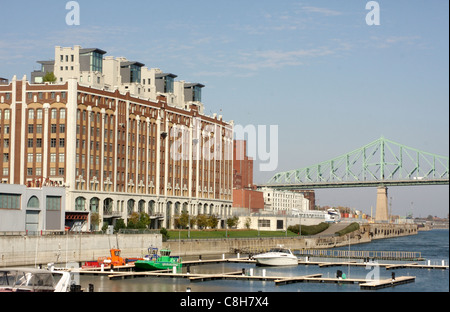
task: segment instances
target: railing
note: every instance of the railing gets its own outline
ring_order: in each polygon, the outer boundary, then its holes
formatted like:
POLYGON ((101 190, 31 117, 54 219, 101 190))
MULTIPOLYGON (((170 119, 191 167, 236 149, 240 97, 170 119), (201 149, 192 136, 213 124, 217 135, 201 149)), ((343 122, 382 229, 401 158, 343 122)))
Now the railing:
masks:
POLYGON ((295 255, 306 256, 318 257, 341 258, 366 259, 364 258, 383 260, 407 260, 416 261, 422 259, 421 252, 394 251, 376 251, 340 250, 318 249, 302 249, 300 250, 295 250, 295 255))

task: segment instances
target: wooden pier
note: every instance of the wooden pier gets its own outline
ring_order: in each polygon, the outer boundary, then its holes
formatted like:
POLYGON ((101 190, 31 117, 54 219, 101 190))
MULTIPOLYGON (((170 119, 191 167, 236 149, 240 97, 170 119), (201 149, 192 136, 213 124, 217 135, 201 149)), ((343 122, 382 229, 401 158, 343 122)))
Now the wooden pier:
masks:
MULTIPOLYGON (((228 258, 222 257, 222 259, 214 259, 204 260, 200 259, 183 262, 183 268, 186 268, 186 273, 177 272, 172 269, 153 271, 135 272, 133 263, 121 266, 98 268, 72 269, 72 272, 81 274, 98 275, 106 276, 112 280, 116 280, 147 277, 168 278, 185 278, 192 282, 202 282, 214 280, 247 280, 272 281, 278 286, 295 283, 304 283, 308 282, 323 283, 352 284, 359 284, 360 288, 364 290, 373 290, 410 283, 415 281, 415 276, 400 276, 386 279, 370 281, 364 279, 360 279, 336 277, 323 277, 322 274, 313 274, 302 276, 295 276, 291 277, 266 275, 264 269, 262 275, 253 275, 253 269, 219 273, 210 274, 190 273, 190 267, 200 265, 226 263, 235 263, 256 264, 255 260, 247 258, 228 258)), ((419 264, 415 262, 400 264, 386 264, 369 261, 369 262, 346 261, 338 262, 312 261, 298 259, 298 265, 317 265, 321 268, 339 266, 371 266, 376 265, 383 267, 387 270, 401 269, 405 268, 430 269, 449 269, 448 265, 443 265, 419 264)))
POLYGON ((207 274, 174 273, 170 270, 163 270, 159 271, 136 272, 101 272, 113 280, 119 280, 133 278, 151 277, 166 278, 188 278, 192 282, 203 282, 215 280, 245 280, 249 281, 253 280, 266 281, 273 281, 277 287, 278 286, 296 283, 312 282, 319 283, 350 284, 359 284, 361 289, 370 289, 374 290, 382 288, 391 287, 416 281, 414 276, 401 276, 394 279, 386 279, 375 281, 368 281, 364 279, 342 278, 328 278, 322 277, 322 274, 313 274, 302 276, 289 277, 281 276, 251 275, 247 274, 242 271, 236 271, 221 273, 207 274))

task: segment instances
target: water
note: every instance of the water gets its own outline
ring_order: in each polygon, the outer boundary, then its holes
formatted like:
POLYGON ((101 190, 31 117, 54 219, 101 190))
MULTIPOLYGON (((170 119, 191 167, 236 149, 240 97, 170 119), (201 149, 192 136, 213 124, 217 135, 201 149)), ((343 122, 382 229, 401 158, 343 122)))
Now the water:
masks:
MULTIPOLYGON (((381 279, 390 278, 393 271, 396 276, 416 276, 415 282, 377 290, 361 290, 359 284, 299 283, 277 286, 271 281, 223 280, 200 282, 191 282, 187 279, 181 278, 156 278, 150 277, 121 280, 110 280, 106 277, 90 276, 80 276, 81 285, 87 288, 88 284, 94 284, 95 292, 185 292, 189 287, 192 292, 233 292, 237 293, 250 292, 281 292, 285 293, 300 292, 449 292, 449 270, 433 269, 403 269, 387 270, 380 266, 379 273, 381 279)), ((374 241, 370 243, 350 246, 350 250, 409 251, 421 252, 424 259, 431 260, 431 264, 441 264, 443 259, 448 266, 449 256, 449 230, 433 230, 432 231, 420 232, 416 235, 374 241)), ((253 268, 254 275, 261 275, 264 268, 267 276, 299 276, 317 273, 321 273, 323 277, 335 277, 337 270, 341 270, 349 278, 365 278, 370 271, 364 267, 342 267, 321 268, 316 265, 301 265, 294 267, 257 267, 253 264, 245 264, 228 263, 224 264, 210 264, 191 267, 191 273, 216 273, 238 271, 245 267, 246 271, 253 268)), ((347 246, 340 249, 348 249, 347 246)))

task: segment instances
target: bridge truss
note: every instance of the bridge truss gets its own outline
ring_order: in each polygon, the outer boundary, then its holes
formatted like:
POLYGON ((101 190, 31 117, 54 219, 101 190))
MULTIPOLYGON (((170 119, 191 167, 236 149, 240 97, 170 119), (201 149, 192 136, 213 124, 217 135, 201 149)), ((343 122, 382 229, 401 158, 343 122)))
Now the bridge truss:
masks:
POLYGON ((344 187, 356 187, 404 185, 442 185, 449 184, 449 157, 436 155, 403 145, 381 137, 381 138, 353 151, 335 158, 309 167, 278 173, 273 176, 266 185, 260 185, 284 189, 302 189, 344 187))

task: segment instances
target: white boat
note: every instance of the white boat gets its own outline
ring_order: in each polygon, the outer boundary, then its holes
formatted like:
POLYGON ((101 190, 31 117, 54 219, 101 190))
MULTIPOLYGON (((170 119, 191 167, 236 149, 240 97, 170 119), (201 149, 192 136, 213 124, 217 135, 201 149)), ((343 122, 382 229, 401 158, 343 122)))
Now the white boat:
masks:
POLYGON ((71 277, 70 273, 62 271, 51 271, 43 269, 25 268, 0 268, 0 292, 69 292, 70 288, 71 277))
POLYGON ((269 250, 269 252, 264 253, 253 256, 257 263, 257 265, 272 266, 287 266, 298 265, 298 258, 292 253, 290 249, 281 247, 276 247, 269 250))

